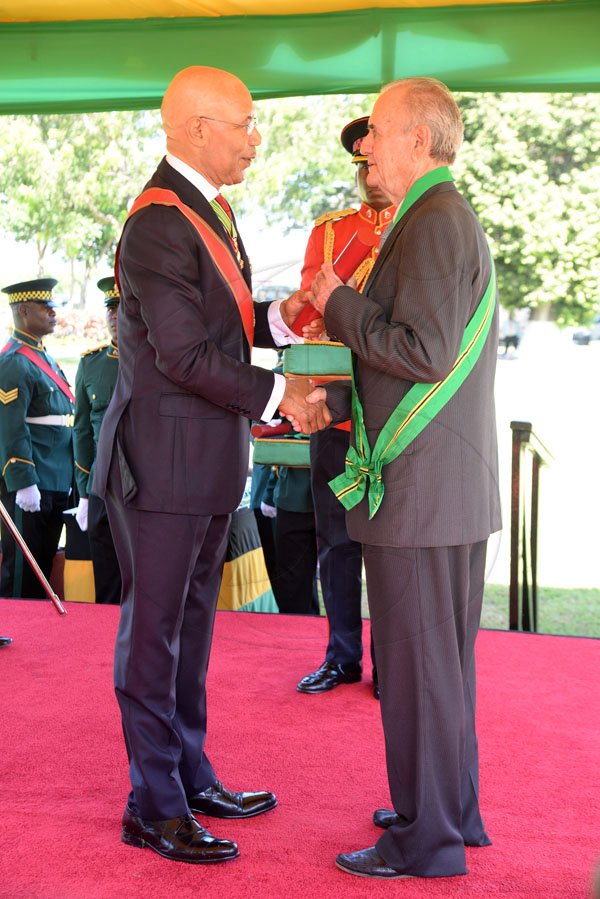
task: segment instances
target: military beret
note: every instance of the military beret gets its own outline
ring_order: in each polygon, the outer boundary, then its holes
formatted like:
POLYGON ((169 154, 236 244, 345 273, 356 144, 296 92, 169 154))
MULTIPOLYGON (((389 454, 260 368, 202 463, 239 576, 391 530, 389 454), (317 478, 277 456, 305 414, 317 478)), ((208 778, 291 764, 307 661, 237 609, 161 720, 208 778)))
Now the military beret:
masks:
POLYGON ((114 276, 109 276, 101 279, 97 282, 97 286, 102 292, 104 296, 104 302, 107 307, 115 306, 119 304, 120 300, 120 292, 114 276))
POLYGON ((361 153, 361 145, 363 138, 368 134, 368 116, 360 117, 345 125, 340 134, 340 139, 343 146, 352 156, 352 163, 366 162, 367 157, 361 153))
POLYGON ((50 306, 55 306, 52 293, 53 288, 57 285, 58 281, 52 278, 41 278, 13 284, 1 289, 3 293, 7 294, 9 305, 13 305, 30 301, 44 303, 50 306))

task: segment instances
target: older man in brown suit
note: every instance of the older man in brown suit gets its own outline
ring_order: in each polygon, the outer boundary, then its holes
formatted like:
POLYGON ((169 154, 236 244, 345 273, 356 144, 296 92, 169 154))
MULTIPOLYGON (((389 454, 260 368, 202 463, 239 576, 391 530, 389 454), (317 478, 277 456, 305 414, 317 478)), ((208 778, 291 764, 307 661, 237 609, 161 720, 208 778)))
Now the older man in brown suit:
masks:
MULTIPOLYGON (((459 110, 446 86, 431 79, 410 79, 387 86, 376 101, 362 148, 369 162, 369 180, 400 206, 361 299, 350 285, 342 285, 330 266, 323 266, 313 285, 313 302, 324 315, 326 329, 352 348, 354 361, 353 436, 344 474, 331 483, 347 509, 348 533, 363 544, 373 636, 378 664, 389 783, 394 811, 376 811, 375 823, 387 829, 374 847, 339 855, 336 864, 347 873, 382 878, 451 876, 466 873, 465 845, 489 845, 478 803, 478 759, 475 729, 475 640, 480 620, 487 538, 501 527, 497 478, 497 447, 493 392, 497 347, 497 314, 493 265, 483 231, 471 207, 456 190, 449 169, 463 136, 459 110)), ((336 421, 348 415, 348 387, 328 385, 325 396, 336 421)), ((319 387, 312 398, 322 401, 326 391, 319 387)))
POLYGON ((122 575, 122 602, 115 657, 115 685, 130 764, 131 790, 122 821, 122 840, 131 846, 148 847, 167 859, 196 863, 222 862, 237 857, 239 848, 231 840, 215 838, 196 821, 194 814, 225 818, 248 818, 270 810, 277 802, 272 792, 230 792, 218 779, 204 751, 206 731, 205 681, 231 512, 238 506, 247 476, 250 419, 269 420, 278 408, 302 427, 331 419, 322 407, 315 417, 303 399, 311 389, 308 382, 295 384, 250 363, 251 344, 273 347, 295 339, 289 328, 307 300, 296 295, 275 304, 252 303, 250 265, 229 206, 219 192, 222 185, 241 183, 261 141, 250 93, 240 79, 222 70, 199 66, 178 72, 166 91, 161 110, 168 152, 130 212, 120 243, 119 375, 101 430, 93 490, 105 499, 122 575))

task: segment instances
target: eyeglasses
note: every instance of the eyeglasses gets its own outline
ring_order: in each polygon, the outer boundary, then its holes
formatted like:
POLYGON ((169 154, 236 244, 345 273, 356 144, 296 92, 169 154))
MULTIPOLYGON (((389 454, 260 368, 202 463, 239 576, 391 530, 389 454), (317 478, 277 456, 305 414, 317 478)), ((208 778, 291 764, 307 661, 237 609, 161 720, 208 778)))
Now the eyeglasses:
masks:
POLYGON ((228 124, 237 129, 246 129, 247 134, 251 134, 257 126, 258 122, 258 119, 256 115, 250 117, 247 122, 241 123, 237 123, 226 120, 204 116, 202 115, 198 117, 211 121, 221 123, 228 124))

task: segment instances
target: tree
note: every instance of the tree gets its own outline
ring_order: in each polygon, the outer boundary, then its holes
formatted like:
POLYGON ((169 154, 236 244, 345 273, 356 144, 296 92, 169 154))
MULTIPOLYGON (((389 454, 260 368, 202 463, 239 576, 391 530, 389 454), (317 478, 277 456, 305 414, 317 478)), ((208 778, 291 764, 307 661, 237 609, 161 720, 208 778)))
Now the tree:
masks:
POLYGON ((530 308, 533 318, 553 318, 560 324, 576 324, 589 319, 597 312, 600 294, 600 217, 598 206, 600 132, 596 95, 529 94, 487 95, 464 94, 460 100, 465 122, 465 143, 454 171, 464 192, 478 212, 492 245, 496 262, 501 301, 506 308, 530 308))
MULTIPOLYGON (((534 317, 552 317, 562 324, 584 323, 598 313, 600 292, 600 206, 598 202, 600 131, 596 94, 473 94, 457 95, 465 120, 465 143, 453 170, 460 186, 481 217, 495 256, 502 304, 508 309, 529 308, 534 317)), ((163 148, 157 112, 83 114, 0 118, 0 227, 18 240, 36 243, 40 274, 48 251, 57 252, 72 264, 73 289, 78 283, 82 298, 91 272, 102 260, 110 268, 117 239, 129 205, 163 148)), ((270 100, 257 103, 262 143, 246 184, 233 200, 236 210, 249 214, 260 210, 267 225, 279 225, 285 233, 297 227, 306 227, 321 213, 357 204, 353 169, 338 137, 345 123, 371 111, 375 95, 339 95, 270 100)))
POLYGON ((149 168, 147 153, 160 132, 158 114, 145 112, 116 112, 85 115, 50 115, 0 118, 0 227, 19 241, 33 241, 37 249, 39 274, 43 271, 45 253, 52 251, 71 263, 73 276, 72 293, 79 284, 81 304, 91 271, 102 261, 111 270, 116 244, 129 202, 140 190, 140 174, 149 168))
POLYGON ((354 177, 355 173, 348 154, 341 145, 339 138, 342 127, 354 119, 369 113, 375 99, 374 95, 338 95, 290 98, 257 102, 260 132, 263 138, 256 160, 247 177, 247 186, 235 196, 235 208, 249 214, 258 207, 264 214, 265 222, 270 225, 280 225, 286 233, 294 228, 308 226, 322 213, 355 205, 357 201, 354 177))

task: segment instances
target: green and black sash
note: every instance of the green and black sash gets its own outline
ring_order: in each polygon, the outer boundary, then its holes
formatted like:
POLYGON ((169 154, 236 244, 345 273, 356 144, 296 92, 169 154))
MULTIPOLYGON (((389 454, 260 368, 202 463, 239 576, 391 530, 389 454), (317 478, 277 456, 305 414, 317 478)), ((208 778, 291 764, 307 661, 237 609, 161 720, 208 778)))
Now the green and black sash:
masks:
MULTIPOLYGON (((396 459, 402 452, 434 418, 461 386, 477 362, 487 337, 494 312, 496 293, 495 269, 492 261, 490 279, 476 310, 466 327, 461 343, 458 356, 449 374, 442 380, 432 384, 415 383, 385 423, 372 451, 369 446, 362 407, 356 388, 354 374, 352 384, 352 415, 355 428, 355 447, 350 445, 345 461, 345 471, 330 482, 329 486, 346 509, 351 509, 361 501, 368 489, 369 519, 373 518, 380 506, 384 493, 382 467, 396 459)), ((432 185, 454 180, 446 166, 431 171, 417 181, 407 194, 395 217, 394 224, 432 185)))

